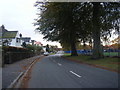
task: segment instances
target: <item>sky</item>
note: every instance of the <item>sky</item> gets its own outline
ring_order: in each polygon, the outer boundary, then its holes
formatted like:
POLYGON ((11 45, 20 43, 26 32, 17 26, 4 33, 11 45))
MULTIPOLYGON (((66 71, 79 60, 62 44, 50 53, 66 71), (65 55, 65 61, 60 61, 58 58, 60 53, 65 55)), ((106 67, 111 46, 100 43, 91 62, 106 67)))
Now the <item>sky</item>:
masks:
POLYGON ((38 18, 37 17, 36 13, 38 13, 36 6, 35 8, 34 5, 36 1, 37 0, 0 0, 0 26, 3 25, 4 25, 7 30, 9 31, 13 30, 13 31, 15 30, 16 32, 16 30, 20 32, 18 33, 21 33, 23 37, 31 37, 32 40, 40 41, 43 45, 49 44, 50 45, 58 45, 56 46, 61 47, 61 45, 57 42, 48 42, 45 40, 43 40, 43 35, 40 34, 35 32, 35 27, 33 25, 34 21, 35 23, 34 19, 38 18))
MULTIPOLYGON (((35 32, 35 27, 33 25, 34 21, 35 23, 34 19, 38 18, 37 17, 36 13, 38 13, 37 8, 38 7, 34 7, 34 5, 36 1, 37 0, 0 0, 0 26, 3 25, 4 25, 7 30, 11 31, 12 30, 16 30, 20 32, 18 33, 21 33, 23 37, 31 37, 32 40, 40 41, 43 45, 49 44, 50 45, 58 45, 56 46, 61 47, 61 45, 57 42, 48 42, 45 40, 43 40, 43 35, 40 34, 35 32)), ((114 36, 110 37, 113 39, 113 37, 116 37, 114 36)))

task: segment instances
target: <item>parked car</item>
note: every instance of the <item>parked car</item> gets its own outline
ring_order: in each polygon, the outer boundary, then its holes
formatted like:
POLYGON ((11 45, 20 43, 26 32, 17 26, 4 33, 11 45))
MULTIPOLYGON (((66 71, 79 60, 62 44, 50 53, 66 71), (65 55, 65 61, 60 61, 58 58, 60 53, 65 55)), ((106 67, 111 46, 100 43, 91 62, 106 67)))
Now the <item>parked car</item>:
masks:
POLYGON ((50 54, 48 52, 44 52, 44 55, 47 56, 50 54))

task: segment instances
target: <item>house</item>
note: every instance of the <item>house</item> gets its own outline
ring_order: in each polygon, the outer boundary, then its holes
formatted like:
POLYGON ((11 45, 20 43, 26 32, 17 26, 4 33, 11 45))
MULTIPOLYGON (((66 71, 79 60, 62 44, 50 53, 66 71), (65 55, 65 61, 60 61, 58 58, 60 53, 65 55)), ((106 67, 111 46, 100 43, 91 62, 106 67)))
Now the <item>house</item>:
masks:
POLYGON ((43 46, 43 44, 41 42, 37 41, 36 42, 35 40, 34 45, 39 46, 43 46))
POLYGON ((31 38, 29 37, 21 37, 22 42, 26 42, 24 43, 29 44, 31 43, 31 38))
POLYGON ((18 31, 9 31, 6 29, 5 28, 3 24, 0 28, 0 45, 2 45, 2 44, 6 46, 10 46, 21 47, 22 40, 21 39, 20 35, 18 31))

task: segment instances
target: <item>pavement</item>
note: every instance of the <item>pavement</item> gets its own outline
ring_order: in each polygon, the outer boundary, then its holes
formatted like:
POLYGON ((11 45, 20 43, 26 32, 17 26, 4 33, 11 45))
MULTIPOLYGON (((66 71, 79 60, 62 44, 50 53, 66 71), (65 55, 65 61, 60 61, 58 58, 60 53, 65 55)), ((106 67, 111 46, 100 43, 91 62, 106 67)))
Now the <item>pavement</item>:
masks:
POLYGON ((2 89, 2 68, 0 66, 0 90, 2 89))
POLYGON ((1 79, 2 83, 2 88, 6 88, 10 86, 10 85, 20 74, 25 72, 31 63, 37 58, 42 57, 40 55, 38 56, 33 57, 18 61, 12 64, 6 64, 2 69, 2 75, 1 74, 0 76, 2 76, 2 80, 1 79))
POLYGON ((63 59, 60 55, 50 55, 52 56, 47 56, 42 59, 36 63, 35 64, 32 69, 29 80, 27 83, 28 84, 26 88, 118 88, 118 73, 94 67, 88 65, 82 64, 67 60, 63 59))

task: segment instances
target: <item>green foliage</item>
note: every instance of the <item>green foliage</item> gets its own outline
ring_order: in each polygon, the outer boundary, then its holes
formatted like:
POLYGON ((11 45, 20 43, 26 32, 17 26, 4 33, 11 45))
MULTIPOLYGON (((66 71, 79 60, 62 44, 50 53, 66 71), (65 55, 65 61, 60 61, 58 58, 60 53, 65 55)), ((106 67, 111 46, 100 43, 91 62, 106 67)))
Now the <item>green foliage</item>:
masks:
POLYGON ((43 50, 42 49, 42 47, 38 46, 36 46, 36 50, 39 51, 43 50))
POLYGON ((6 53, 7 52, 28 52, 28 50, 24 48, 17 47, 7 46, 2 46, 2 50, 6 53))
POLYGON ((8 46, 9 42, 10 41, 6 40, 2 42, 3 46, 8 46))
POLYGON ((33 51, 34 53, 35 47, 35 46, 29 44, 28 43, 26 47, 29 51, 33 51))
POLYGON ((112 56, 110 57, 114 56, 118 56, 118 52, 105 52, 104 55, 107 56, 112 56))
POLYGON ((50 49, 48 43, 46 46, 46 52, 50 52, 50 49))
POLYGON ((40 16, 41 18, 37 20, 37 23, 35 24, 40 26, 36 29, 39 31, 44 35, 44 39, 50 40, 53 41, 58 41, 63 44, 66 43, 69 45, 70 45, 72 51, 73 51, 77 54, 75 49, 75 45, 73 44, 75 44, 78 37, 77 38, 76 32, 73 32, 73 30, 76 31, 76 28, 74 28, 74 18, 72 14, 74 14, 73 9, 74 11, 74 9, 78 3, 46 3, 41 6, 42 14, 40 16), (55 11, 57 10, 57 12, 53 12, 55 11), (72 25, 73 27, 71 27, 72 25))
POLYGON ((77 55, 76 48, 76 43, 80 41, 81 42, 85 44, 87 42, 92 43, 93 40, 93 44, 94 42, 93 49, 94 55, 92 55, 96 58, 100 58, 102 56, 101 43, 100 37, 107 37, 105 36, 111 35, 112 30, 114 29, 117 31, 118 31, 119 25, 118 23, 120 19, 119 20, 120 14, 120 10, 119 5, 120 3, 116 2, 73 2, 75 3, 67 2, 48 2, 42 3, 38 1, 37 3, 36 1, 36 6, 41 11, 36 21, 35 25, 38 25, 38 28, 36 28, 37 31, 44 35, 44 39, 46 39, 52 41, 59 41, 65 48, 68 46, 72 52, 72 55, 77 55))
POLYGON ((53 46, 55 45, 50 45, 49 48, 50 52, 54 53, 57 52, 58 48, 58 46, 57 45, 53 46))
POLYGON ((26 43, 24 41, 21 46, 23 46, 23 48, 26 48, 26 43))
POLYGON ((2 54, 3 60, 4 62, 2 63, 8 63, 6 64, 11 63, 12 63, 16 61, 20 60, 34 56, 34 53, 30 52, 28 49, 19 47, 6 46, 2 46, 2 54))
POLYGON ((42 48, 42 47, 34 45, 27 44, 26 46, 26 50, 27 49, 32 52, 36 53, 41 52, 42 48))

